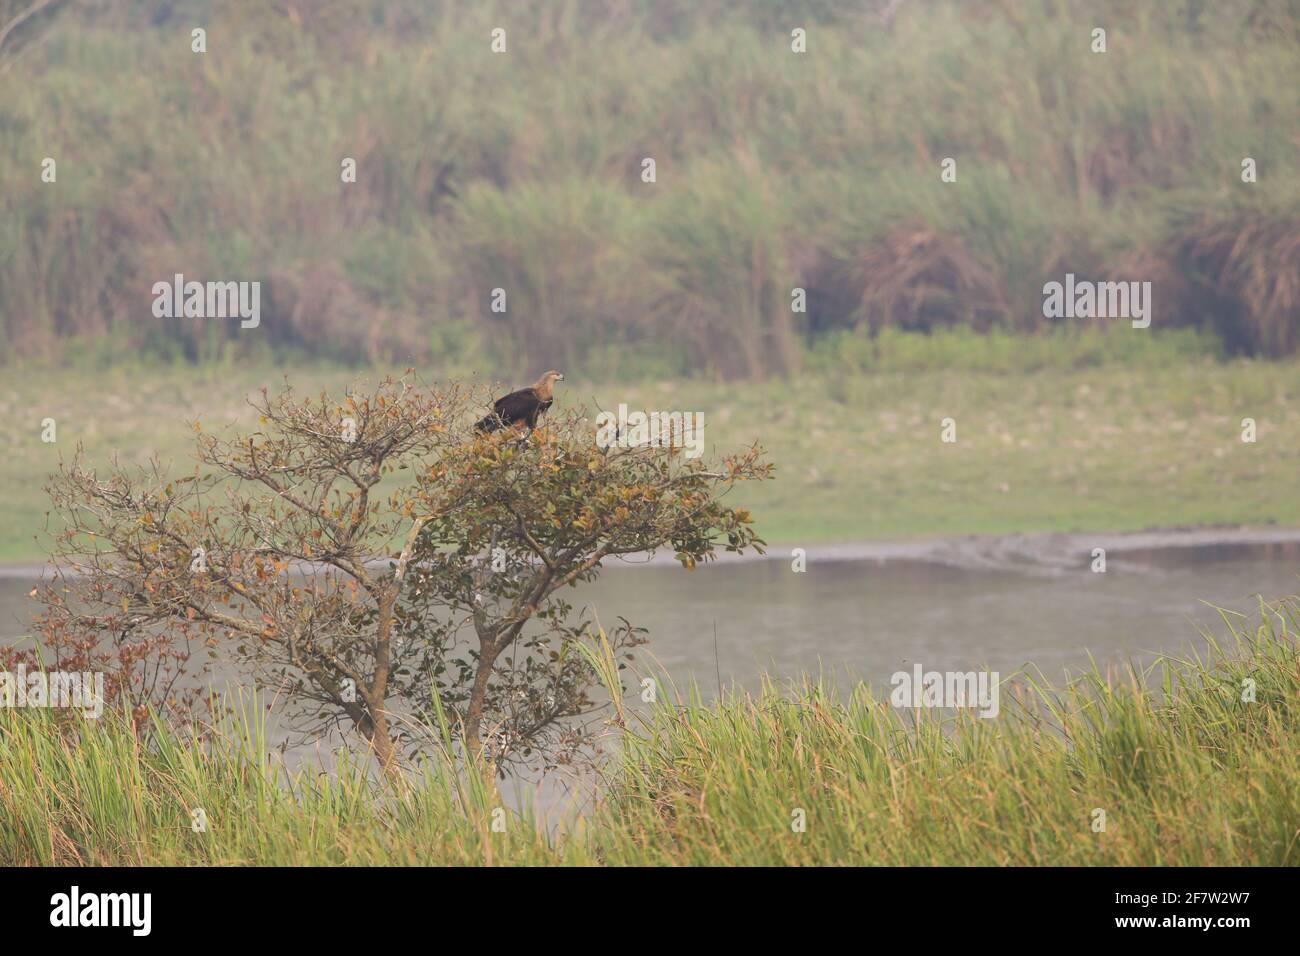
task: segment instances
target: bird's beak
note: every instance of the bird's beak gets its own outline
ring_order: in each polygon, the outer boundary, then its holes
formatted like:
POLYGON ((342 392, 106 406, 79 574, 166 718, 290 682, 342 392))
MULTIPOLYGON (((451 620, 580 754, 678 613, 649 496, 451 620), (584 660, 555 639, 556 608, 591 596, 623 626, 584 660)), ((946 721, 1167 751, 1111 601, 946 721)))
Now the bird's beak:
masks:
POLYGON ((559 381, 563 381, 565 377, 562 373, 556 375, 556 380, 559 381))

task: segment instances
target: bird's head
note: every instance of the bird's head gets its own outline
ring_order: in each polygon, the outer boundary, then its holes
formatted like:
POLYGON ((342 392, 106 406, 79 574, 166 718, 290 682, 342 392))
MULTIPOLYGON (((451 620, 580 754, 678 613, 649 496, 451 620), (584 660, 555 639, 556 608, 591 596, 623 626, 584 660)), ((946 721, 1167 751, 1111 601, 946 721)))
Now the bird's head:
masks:
POLYGON ((556 370, 551 370, 543 374, 532 387, 543 399, 548 401, 552 399, 553 393, 553 386, 556 381, 560 381, 564 379, 563 374, 556 370))

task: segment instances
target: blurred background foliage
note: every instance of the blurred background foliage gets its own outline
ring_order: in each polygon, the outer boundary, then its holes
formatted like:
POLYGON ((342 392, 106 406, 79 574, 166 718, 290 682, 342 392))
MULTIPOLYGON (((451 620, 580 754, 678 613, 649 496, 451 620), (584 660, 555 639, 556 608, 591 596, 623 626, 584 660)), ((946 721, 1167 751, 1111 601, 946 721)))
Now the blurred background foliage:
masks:
POLYGON ((881 329, 1043 332, 1042 283, 1058 278, 1152 280, 1156 329, 1186 325, 1224 351, 1279 357, 1300 347, 1300 4, 1293 0, 857 0, 804 2, 704 0, 277 0, 0 0, 0 361, 233 360, 254 354, 348 362, 486 363, 508 375, 584 365, 607 375, 686 374, 733 379, 786 375, 837 357, 866 368, 881 329), (151 285, 178 272, 196 280, 262 280, 262 327, 253 333, 233 322, 153 318, 151 285), (790 52, 792 28, 807 29, 808 54, 790 52), (1090 53, 1092 28, 1106 28, 1108 53, 1090 53), (190 52, 190 30, 207 29, 207 54, 190 52), (808 312, 791 312, 791 288, 808 289, 808 312), (492 55, 489 33, 506 28, 508 53, 492 55), (42 158, 57 160, 57 185, 40 182, 42 158), (957 159, 957 183, 939 181, 944 157, 957 159), (358 182, 339 181, 344 157, 357 160, 358 182), (504 316, 488 308, 494 287, 508 292, 504 316), (1258 163, 1258 184, 1240 181, 1245 156, 1258 163), (642 158, 656 159, 657 183, 641 182, 642 158))

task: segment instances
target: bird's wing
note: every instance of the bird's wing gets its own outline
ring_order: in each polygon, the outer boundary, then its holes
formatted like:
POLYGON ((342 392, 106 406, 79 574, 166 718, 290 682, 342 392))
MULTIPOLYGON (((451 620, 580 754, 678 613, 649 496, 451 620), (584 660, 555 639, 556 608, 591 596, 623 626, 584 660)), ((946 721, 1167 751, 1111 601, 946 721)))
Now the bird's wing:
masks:
POLYGON ((536 406, 531 413, 529 424, 530 428, 535 428, 540 415, 548 410, 552 405, 554 399, 547 399, 545 400, 539 400, 536 406))
POLYGON ((494 406, 494 411, 505 423, 510 424, 526 419, 533 414, 540 404, 538 397, 532 388, 526 388, 511 393, 497 400, 494 406))

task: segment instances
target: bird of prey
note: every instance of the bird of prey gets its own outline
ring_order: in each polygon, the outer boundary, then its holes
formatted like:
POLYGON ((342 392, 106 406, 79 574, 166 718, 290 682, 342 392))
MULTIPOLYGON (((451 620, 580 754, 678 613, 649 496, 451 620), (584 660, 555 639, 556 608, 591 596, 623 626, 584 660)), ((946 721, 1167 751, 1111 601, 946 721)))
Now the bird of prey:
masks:
POLYGON ((535 429, 539 416, 552 406, 554 382, 564 380, 564 375, 554 369, 545 373, 533 385, 513 392, 495 401, 492 412, 475 424, 475 431, 479 433, 490 433, 502 428, 526 426, 529 431, 535 429))

